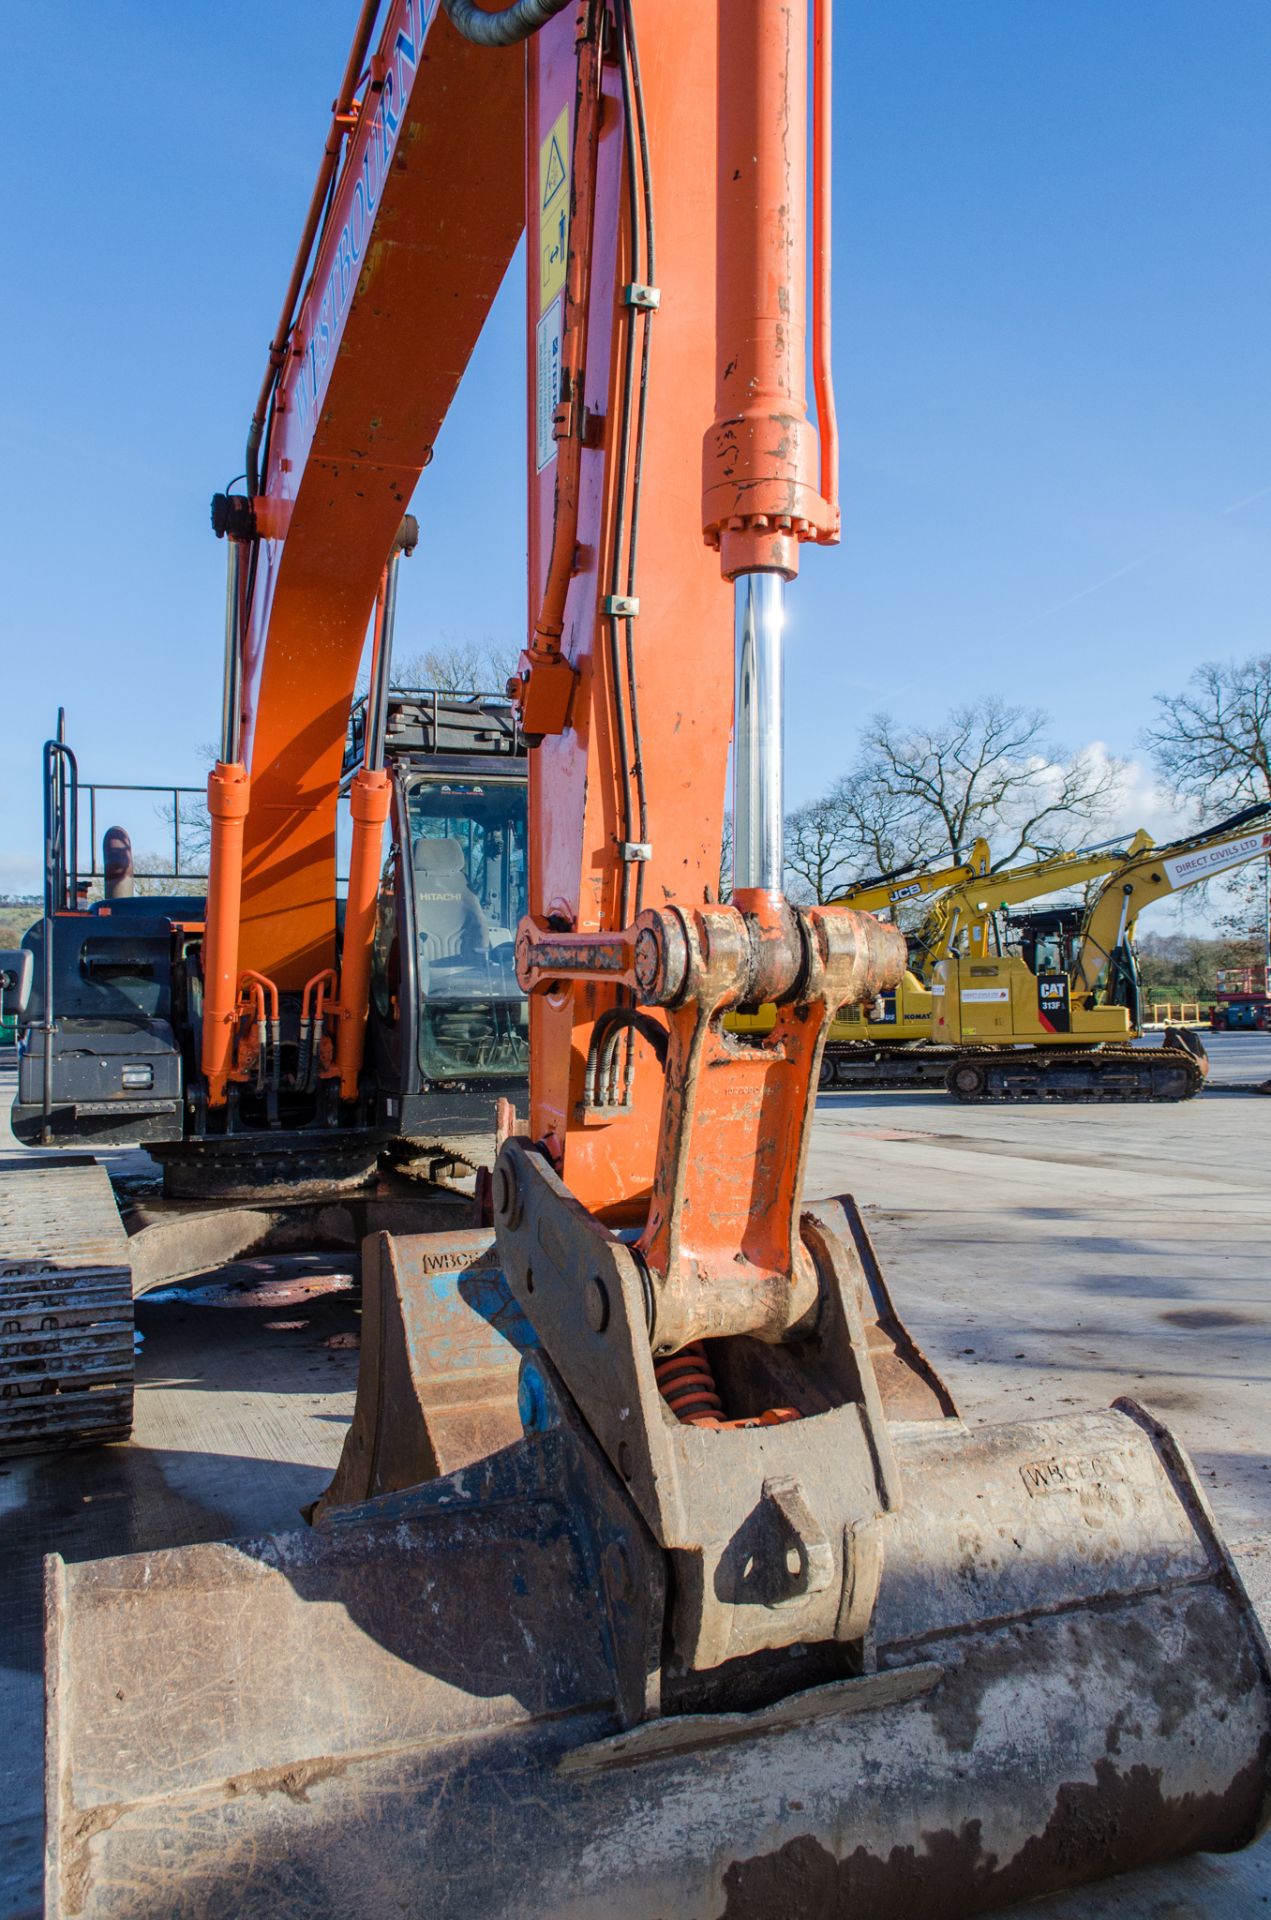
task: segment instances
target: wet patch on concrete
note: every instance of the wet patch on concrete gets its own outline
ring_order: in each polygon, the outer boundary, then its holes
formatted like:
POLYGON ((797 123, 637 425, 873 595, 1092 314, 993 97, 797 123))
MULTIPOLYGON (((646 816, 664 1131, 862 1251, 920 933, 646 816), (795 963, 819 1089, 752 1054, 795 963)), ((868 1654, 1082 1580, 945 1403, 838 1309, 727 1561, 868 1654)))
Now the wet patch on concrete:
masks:
POLYGON ((1198 1308, 1166 1310, 1159 1317, 1168 1324, 1189 1330, 1206 1330, 1257 1324, 1253 1316, 1223 1310, 1198 1308))

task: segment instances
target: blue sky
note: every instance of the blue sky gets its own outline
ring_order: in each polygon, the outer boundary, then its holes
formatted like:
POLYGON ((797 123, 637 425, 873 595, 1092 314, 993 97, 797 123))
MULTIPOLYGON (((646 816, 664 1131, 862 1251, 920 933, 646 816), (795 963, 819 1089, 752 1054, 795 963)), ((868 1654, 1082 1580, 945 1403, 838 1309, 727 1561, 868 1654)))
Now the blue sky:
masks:
MULTIPOLYGON (((1254 0, 840 0, 836 8, 836 370, 844 442, 844 547, 807 556, 794 603, 789 682, 792 802, 809 797, 844 767, 860 721, 879 706, 920 718, 987 691, 1050 709, 1057 739, 1133 754, 1154 690, 1179 685, 1197 661, 1265 648, 1271 571, 1271 384, 1268 380, 1271 5, 1254 0)), ((5 672, 0 712, 0 889, 35 890, 39 855, 38 752, 61 699, 87 775, 196 782, 218 719, 224 554, 207 527, 208 497, 240 470, 242 441, 352 26, 353 0, 284 0, 164 9, 138 0, 63 0, 55 46, 40 9, 4 9, 0 40, 11 87, 6 158, 8 248, 0 313, 5 672)), ((424 547, 404 572, 398 645, 409 653, 431 637, 518 637, 523 616, 522 552, 514 541, 491 562, 480 533, 521 517, 520 289, 501 300, 437 455, 447 483, 421 496, 424 547)), ((1140 778, 1132 805, 1159 829, 1159 799, 1140 778)))

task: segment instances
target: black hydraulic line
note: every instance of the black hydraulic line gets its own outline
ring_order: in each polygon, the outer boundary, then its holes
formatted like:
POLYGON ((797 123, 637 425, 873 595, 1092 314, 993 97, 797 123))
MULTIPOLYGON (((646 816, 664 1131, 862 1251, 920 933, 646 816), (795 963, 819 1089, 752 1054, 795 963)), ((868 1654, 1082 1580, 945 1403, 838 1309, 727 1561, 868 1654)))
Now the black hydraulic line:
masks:
POLYGON ((441 0, 450 22, 463 37, 476 44, 491 47, 505 47, 527 39, 570 4, 570 0, 518 0, 496 12, 486 12, 476 5, 474 0, 441 0))
MULTIPOLYGON (((616 596, 619 588, 633 399, 636 407, 634 459, 631 471, 625 595, 636 600, 639 527, 647 417, 653 306, 628 304, 624 352, 623 401, 612 588, 616 596), (635 322, 637 310, 642 323, 637 397, 635 365, 635 322)), ((654 219, 648 135, 634 26, 629 0, 615 0, 625 133, 632 281, 656 288, 654 219)), ((618 662, 618 619, 611 620, 611 654, 616 701, 626 733, 626 710, 630 717, 630 754, 624 750, 624 795, 628 841, 632 839, 630 783, 634 780, 639 843, 646 848, 650 838, 637 683, 634 613, 623 615, 623 660, 618 662), (619 677, 625 671, 625 704, 619 677)), ((634 1068, 634 1035, 640 1025, 628 1020, 622 1073, 623 1100, 629 1100, 634 1068)), ((602 1059, 611 1100, 616 1092, 617 1027, 602 1059)), ((644 904, 645 858, 635 861, 634 914, 638 917, 644 904)), ((622 920, 630 923, 630 861, 623 861, 622 920)))
MULTIPOLYGON (((1260 801, 1253 804, 1204 830, 1204 838, 1216 837, 1239 829, 1271 814, 1271 801, 1260 801)), ((1191 847, 1200 835, 1192 834, 1147 850, 1142 857, 1145 862, 1178 849, 1191 847)))
MULTIPOLYGON (((622 18, 624 47, 623 80, 624 102, 628 123, 629 179, 633 210, 636 204, 634 135, 638 138, 645 252, 644 285, 656 288, 655 232, 648 135, 633 14, 629 0, 618 0, 622 18)), ((643 466, 647 429, 649 374, 654 308, 642 309, 642 335, 626 590, 633 599, 636 593, 636 573, 643 466)), ((640 840, 646 844, 650 837, 638 704, 633 617, 626 617, 626 661, 640 840)), ((644 874, 641 862, 636 881, 636 915, 642 910, 644 874)))
MULTIPOLYGON (((639 1033, 650 1045, 660 1066, 665 1070, 669 1044, 667 1031, 655 1018, 635 1006, 619 1005, 610 1008, 600 1015, 593 1028, 585 1070, 585 1096, 588 1105, 615 1104, 617 1099, 615 1072, 617 1047, 623 1034, 639 1033)), ((624 1084, 623 1099, 628 1096, 629 1086, 624 1084)))
POLYGON ((855 892, 875 887, 914 872, 919 868, 920 863, 916 859, 900 866, 871 875, 865 876, 852 881, 843 890, 855 892))
POLYGON ((331 192, 345 138, 345 117, 351 111, 358 78, 362 72, 382 0, 364 0, 339 92, 333 105, 333 116, 277 328, 270 344, 268 365, 248 430, 245 464, 249 496, 257 496, 264 467, 260 456, 267 409, 271 408, 307 269, 321 238, 331 203, 331 192))
MULTIPOLYGON (((636 375, 635 308, 625 306, 621 394, 617 418, 616 487, 612 557, 608 590, 607 635, 622 793, 623 839, 628 848, 636 839, 632 784, 632 757, 619 614, 611 607, 623 594, 622 552, 628 525, 628 506, 632 475, 630 470, 636 375)), ((615 15, 618 25, 626 139, 632 281, 638 277, 640 216, 634 149, 635 134, 626 51, 625 13, 620 3, 615 15)), ((632 885, 630 854, 623 854, 618 926, 630 925, 632 885)))

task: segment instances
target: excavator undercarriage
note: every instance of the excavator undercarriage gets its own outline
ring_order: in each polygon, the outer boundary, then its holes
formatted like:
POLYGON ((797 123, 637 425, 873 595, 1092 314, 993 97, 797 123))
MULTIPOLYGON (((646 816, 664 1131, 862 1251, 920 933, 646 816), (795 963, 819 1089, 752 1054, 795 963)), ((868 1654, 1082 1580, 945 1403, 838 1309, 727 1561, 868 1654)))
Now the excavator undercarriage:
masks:
POLYGON ((1071 1050, 1059 1048, 984 1049, 959 1055, 944 1073, 944 1085, 958 1101, 1099 1103, 1103 1102, 1174 1102, 1192 1098, 1202 1090, 1208 1075, 1208 1057, 1200 1040, 1187 1029, 1168 1028, 1159 1047, 1106 1046, 1071 1050))
POLYGON ((1053 1102, 1078 1103, 1143 1101, 1170 1102, 1192 1098, 1202 1090, 1208 1076, 1208 1059, 1202 1042, 1187 1029, 1166 1029, 1160 1048, 1105 1045, 1081 1048, 962 1048, 916 1043, 887 1046, 848 1042, 827 1046, 820 1079, 821 1090, 945 1089, 961 1103, 1053 1102))

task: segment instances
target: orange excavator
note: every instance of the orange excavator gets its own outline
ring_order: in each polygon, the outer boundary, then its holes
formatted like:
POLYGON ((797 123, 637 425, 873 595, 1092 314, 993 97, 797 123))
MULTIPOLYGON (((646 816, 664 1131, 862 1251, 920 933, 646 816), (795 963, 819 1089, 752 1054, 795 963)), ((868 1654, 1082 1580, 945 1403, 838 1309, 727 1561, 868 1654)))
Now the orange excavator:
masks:
POLYGON ((821 1053, 835 1012, 894 986, 906 958, 899 933, 847 908, 793 908, 781 894, 782 607, 804 542, 837 538, 836 449, 829 367, 830 0, 787 0, 391 0, 373 53, 357 45, 328 222, 298 314, 277 344, 268 445, 233 527, 262 609, 243 646, 252 757, 216 769, 206 1058, 210 1088, 228 1086, 243 971, 301 989, 328 959, 329 924, 312 900, 330 846, 326 811, 306 805, 313 756, 335 750, 321 663, 351 663, 383 566, 489 302, 526 228, 530 618, 516 691, 530 748, 529 904, 515 947, 532 1033, 528 1124, 504 1112, 487 1225, 447 1236, 381 1236, 372 1253, 384 1342, 342 1482, 308 1531, 48 1570, 48 1914, 463 1917, 962 1916, 1197 1847, 1239 1847, 1264 1818, 1271 1703, 1266 1647, 1188 1463, 1169 1433, 1138 1406, 971 1430, 899 1322, 851 1201, 805 1202, 801 1188, 821 1053), (735 892, 715 899, 730 726, 733 737, 735 892), (804 405, 808 198, 818 441, 804 405), (731 1034, 726 1014, 773 1004, 770 1032, 731 1034))

